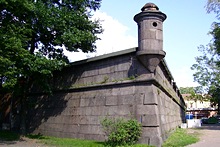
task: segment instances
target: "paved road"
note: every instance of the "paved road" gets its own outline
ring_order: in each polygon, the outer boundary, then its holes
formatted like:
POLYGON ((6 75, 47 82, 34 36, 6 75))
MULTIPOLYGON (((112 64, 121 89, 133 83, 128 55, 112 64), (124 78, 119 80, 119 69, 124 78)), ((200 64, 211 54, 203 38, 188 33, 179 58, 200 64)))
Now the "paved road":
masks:
POLYGON ((198 131, 201 133, 200 140, 200 141, 194 144, 187 146, 188 147, 220 147, 220 124, 216 124, 218 125, 205 125, 200 128, 202 129, 198 131))

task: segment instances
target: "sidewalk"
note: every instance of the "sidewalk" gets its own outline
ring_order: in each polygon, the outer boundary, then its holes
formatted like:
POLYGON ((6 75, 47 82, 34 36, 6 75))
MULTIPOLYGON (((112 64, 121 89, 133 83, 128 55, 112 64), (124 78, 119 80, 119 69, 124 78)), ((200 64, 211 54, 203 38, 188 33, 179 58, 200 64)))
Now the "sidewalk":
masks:
POLYGON ((220 147, 220 124, 206 124, 201 127, 201 128, 202 129, 197 131, 201 134, 200 139, 200 141, 194 144, 192 144, 186 147, 220 147))

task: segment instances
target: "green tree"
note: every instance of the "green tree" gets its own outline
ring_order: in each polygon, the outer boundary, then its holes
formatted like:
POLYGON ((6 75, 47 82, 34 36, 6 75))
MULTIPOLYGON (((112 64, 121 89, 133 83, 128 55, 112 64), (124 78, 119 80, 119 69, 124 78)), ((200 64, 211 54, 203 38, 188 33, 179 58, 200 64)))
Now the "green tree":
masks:
POLYGON ((195 93, 194 88, 195 87, 180 87, 180 93, 183 94, 188 94, 195 93))
POLYGON ((180 93, 183 94, 190 94, 194 93, 199 94, 203 94, 203 87, 202 86, 199 86, 195 87, 180 87, 180 93))
POLYGON ((180 87, 180 93, 183 94, 189 94, 189 96, 184 97, 188 100, 192 100, 196 102, 199 101, 205 101, 208 99, 202 95, 203 91, 202 93, 202 87, 200 86, 196 87, 180 87))
POLYGON ((14 94, 14 96, 21 97, 21 102, 22 106, 21 113, 22 118, 21 125, 21 132, 25 133, 26 128, 25 121, 27 96, 34 82, 35 83, 40 83, 45 91, 50 91, 50 87, 47 79, 51 77, 54 70, 59 70, 68 63, 68 59, 64 54, 64 50, 78 52, 76 51, 91 52, 95 51, 95 41, 99 39, 96 35, 102 32, 102 29, 98 21, 91 21, 92 12, 100 8, 101 0, 0 0, 0 69, 0 85, 1 91, 6 91, 14 94))
MULTIPOLYGON (((203 54, 197 57, 196 58, 196 64, 192 65, 191 69, 195 71, 194 75, 194 80, 198 82, 201 86, 205 87, 208 94, 207 95, 209 98, 211 95, 211 102, 215 103, 218 102, 218 110, 219 110, 220 102, 219 96, 220 90, 220 23, 216 22, 215 21, 212 25, 212 30, 208 33, 213 36, 213 38, 210 43, 206 46, 202 45, 197 49, 203 54)), ((218 0, 208 0, 206 8, 208 13, 214 12, 217 16, 217 20, 219 20, 220 18, 220 1, 218 0)))

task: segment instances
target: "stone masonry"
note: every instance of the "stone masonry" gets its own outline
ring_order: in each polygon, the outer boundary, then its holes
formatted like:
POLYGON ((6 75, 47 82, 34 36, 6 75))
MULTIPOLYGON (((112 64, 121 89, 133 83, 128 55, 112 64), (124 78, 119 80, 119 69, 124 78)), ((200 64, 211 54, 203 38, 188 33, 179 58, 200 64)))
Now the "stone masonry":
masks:
POLYGON ((66 137, 97 140, 105 140, 106 138, 100 124, 101 119, 107 116, 111 117, 136 118, 142 125, 142 135, 139 141, 141 143, 153 145, 157 146, 161 146, 162 142, 167 138, 170 132, 181 124, 184 118, 185 104, 164 59, 165 53, 162 48, 162 23, 166 19, 166 15, 159 11, 158 7, 152 3, 148 3, 142 8, 142 12, 138 14, 134 18, 138 25, 139 35, 139 47, 125 50, 92 58, 72 63, 69 67, 67 67, 60 72, 55 72, 52 83, 54 91, 52 96, 48 96, 38 91, 33 92, 31 96, 29 116, 29 131, 33 133, 40 133, 46 135, 61 137, 66 137))

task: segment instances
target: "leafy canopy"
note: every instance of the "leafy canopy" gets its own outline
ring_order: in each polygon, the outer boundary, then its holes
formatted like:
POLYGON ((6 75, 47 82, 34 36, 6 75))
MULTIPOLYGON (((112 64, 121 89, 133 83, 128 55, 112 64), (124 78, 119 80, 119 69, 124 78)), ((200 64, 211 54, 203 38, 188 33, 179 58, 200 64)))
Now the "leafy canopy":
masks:
MULTIPOLYGON (((220 88, 220 23, 215 21, 212 25, 212 30, 208 33, 213 36, 213 38, 210 43, 206 46, 202 45, 197 49, 203 54, 195 58, 197 63, 192 65, 191 69, 195 71, 194 75, 194 80, 198 82, 201 86, 205 87, 209 95, 212 96, 211 101, 213 102, 217 102, 219 98, 220 88)), ((214 12, 216 15, 217 20, 219 21, 220 17, 220 0, 208 0, 206 8, 208 13, 214 12)))
POLYGON ((60 70, 68 61, 68 60, 64 53, 64 49, 76 52, 76 51, 91 52, 95 51, 95 40, 100 39, 95 36, 103 31, 98 21, 93 21, 90 19, 92 15, 91 14, 93 10, 97 10, 100 6, 102 0, 0 0, 0 86, 4 88, 10 89, 17 83, 19 78, 23 77, 26 81, 31 78, 36 80, 40 80, 44 77, 51 76, 53 70, 60 70))

